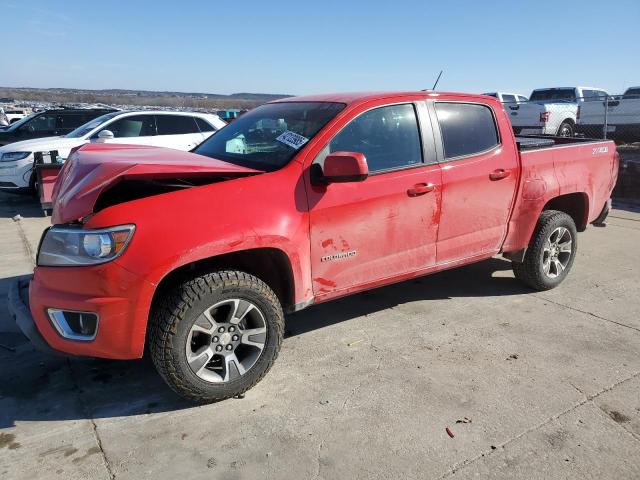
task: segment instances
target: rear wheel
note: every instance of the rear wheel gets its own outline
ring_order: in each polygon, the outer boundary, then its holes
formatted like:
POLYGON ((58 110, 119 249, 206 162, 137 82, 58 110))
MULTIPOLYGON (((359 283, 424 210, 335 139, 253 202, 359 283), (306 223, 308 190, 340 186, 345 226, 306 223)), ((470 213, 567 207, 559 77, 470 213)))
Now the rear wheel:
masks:
POLYGON ((281 306, 274 292, 261 280, 244 272, 232 271, 220 271, 198 277, 178 285, 164 300, 150 320, 150 352, 156 368, 171 388, 181 395, 193 401, 205 403, 221 400, 242 394, 259 382, 268 371, 277 357, 283 337, 284 319, 281 306))
POLYGON ((573 137, 574 135, 574 126, 572 122, 564 120, 561 124, 558 129, 557 135, 563 137, 573 137))
POLYGON ((577 248, 577 232, 575 224, 572 218, 564 212, 549 210, 543 212, 540 217, 530 243, 523 262, 512 262, 512 267, 516 278, 533 288, 537 290, 548 290, 556 287, 566 278, 572 266, 577 248))

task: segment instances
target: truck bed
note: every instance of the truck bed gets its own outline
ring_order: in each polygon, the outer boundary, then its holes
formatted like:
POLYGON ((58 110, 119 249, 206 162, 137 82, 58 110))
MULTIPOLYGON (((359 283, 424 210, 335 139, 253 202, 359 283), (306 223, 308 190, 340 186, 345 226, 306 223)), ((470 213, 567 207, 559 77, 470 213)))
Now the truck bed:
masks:
MULTIPOLYGON (((577 144, 592 143, 599 140, 584 138, 551 136, 547 135, 516 135, 516 141, 519 151, 542 149, 556 147, 554 146, 577 144)), ((607 141, 603 139, 600 141, 607 141)))

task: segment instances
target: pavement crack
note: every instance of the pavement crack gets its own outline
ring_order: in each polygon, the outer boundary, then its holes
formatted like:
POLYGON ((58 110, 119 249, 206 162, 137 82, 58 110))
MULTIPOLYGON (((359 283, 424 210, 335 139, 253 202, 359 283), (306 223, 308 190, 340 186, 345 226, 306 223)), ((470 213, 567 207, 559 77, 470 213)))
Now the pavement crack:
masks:
MULTIPOLYGON (((344 401, 341 410, 344 411, 350 401, 364 384, 368 382, 371 377, 377 374, 381 367, 382 359, 381 355, 378 358, 378 362, 375 368, 372 372, 365 376, 365 377, 359 384, 355 386, 347 396, 344 401)), ((378 347, 370 343, 371 348, 376 352, 380 352, 379 351, 378 347)))
POLYGON ((66 363, 69 370, 72 383, 76 392, 80 404, 80 408, 85 417, 91 422, 93 435, 100 452, 101 458, 109 479, 114 480, 115 476, 112 469, 103 447, 101 438, 98 431, 96 423, 87 406, 87 403, 82 400, 82 392, 76 379, 75 374, 69 359, 67 359, 66 363))
MULTIPOLYGON (((450 470, 438 478, 442 479, 449 478, 457 472, 467 467, 483 457, 487 457, 500 449, 504 449, 508 445, 530 433, 541 428, 584 405, 592 401, 599 396, 610 391, 619 386, 640 376, 640 370, 636 373, 600 390, 594 394, 590 395, 584 395, 583 399, 564 410, 547 418, 539 423, 508 439, 501 443, 496 445, 490 450, 486 450, 482 451, 477 455, 471 458, 455 464, 450 470)), ((574 386, 579 391, 581 390, 574 386)))
POLYGON ((17 224, 18 233, 21 239, 25 252, 29 258, 30 262, 35 266, 36 262, 35 259, 35 255, 32 249, 27 236, 21 223, 21 219, 13 222, 17 224))
POLYGON ((640 436, 624 427, 622 424, 616 421, 611 417, 610 413, 603 408, 595 402, 590 402, 595 406, 596 406, 598 410, 602 415, 602 416, 606 418, 608 422, 623 430, 633 438, 640 442, 640 436))
POLYGON ((321 440, 318 446, 316 458, 317 464, 316 472, 314 474, 313 479, 316 480, 320 478, 321 468, 321 462, 322 450, 324 447, 324 440, 321 440))
POLYGON ((545 297, 539 296, 535 294, 529 295, 539 300, 542 300, 564 308, 584 314, 588 315, 600 320, 604 321, 636 331, 640 333, 640 328, 632 326, 603 317, 598 315, 591 312, 586 311, 549 299, 545 297))

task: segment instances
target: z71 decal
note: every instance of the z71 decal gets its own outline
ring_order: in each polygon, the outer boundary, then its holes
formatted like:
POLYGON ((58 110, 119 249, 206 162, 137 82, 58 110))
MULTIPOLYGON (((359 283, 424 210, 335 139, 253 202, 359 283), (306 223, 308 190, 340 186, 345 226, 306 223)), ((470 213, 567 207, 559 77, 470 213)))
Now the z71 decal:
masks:
POLYGON ((593 155, 596 155, 608 153, 608 147, 604 146, 605 147, 597 147, 593 148, 593 155))

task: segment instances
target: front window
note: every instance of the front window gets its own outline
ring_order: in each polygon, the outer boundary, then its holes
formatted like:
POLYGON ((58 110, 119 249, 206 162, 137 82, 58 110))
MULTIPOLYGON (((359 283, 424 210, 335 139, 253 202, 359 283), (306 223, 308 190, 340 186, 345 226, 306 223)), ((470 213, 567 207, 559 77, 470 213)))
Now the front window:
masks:
POLYGON ((26 127, 32 132, 51 132, 55 130, 56 122, 56 116, 53 114, 43 114, 33 119, 26 127))
POLYGON ((408 167, 422 164, 422 149, 416 116, 413 104, 401 104, 377 108, 364 113, 352 121, 339 132, 331 141, 329 145, 329 153, 342 152, 358 152, 365 155, 370 173, 408 167))
POLYGON ((346 106, 341 103, 317 102, 284 102, 263 105, 245 114, 213 135, 194 150, 195 153, 225 161, 233 164, 264 171, 275 171, 287 165, 300 149, 310 140, 333 118, 346 106))
POLYGON ((80 126, 66 135, 66 138, 78 138, 83 137, 102 124, 120 114, 122 112, 115 112, 106 114, 96 118, 85 124, 80 126))

